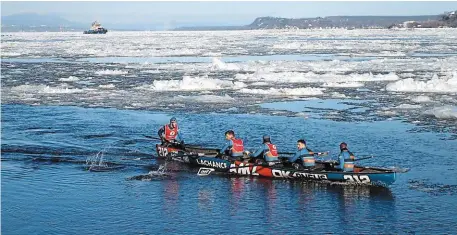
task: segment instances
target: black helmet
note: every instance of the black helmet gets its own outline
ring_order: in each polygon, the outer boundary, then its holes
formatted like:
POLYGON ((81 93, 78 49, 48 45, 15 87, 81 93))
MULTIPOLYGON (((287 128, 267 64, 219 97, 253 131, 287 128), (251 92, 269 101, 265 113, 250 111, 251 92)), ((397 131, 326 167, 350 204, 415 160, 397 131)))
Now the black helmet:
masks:
POLYGON ((347 144, 344 142, 343 141, 340 145, 340 150, 342 150, 347 149, 347 144))
POLYGON ((225 135, 230 134, 234 136, 235 136, 235 134, 233 130, 229 130, 225 132, 225 135))
POLYGON ((263 137, 263 141, 264 143, 269 142, 271 142, 270 137, 269 135, 264 135, 263 137))

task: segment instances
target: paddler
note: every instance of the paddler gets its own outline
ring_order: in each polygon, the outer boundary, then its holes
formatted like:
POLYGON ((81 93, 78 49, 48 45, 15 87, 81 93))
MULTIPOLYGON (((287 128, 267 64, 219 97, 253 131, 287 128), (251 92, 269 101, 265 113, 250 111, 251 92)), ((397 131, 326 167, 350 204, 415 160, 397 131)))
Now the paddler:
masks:
POLYGON ((259 160, 262 158, 266 163, 267 161, 268 165, 273 165, 279 163, 279 159, 278 152, 276 145, 272 144, 271 141, 270 136, 264 134, 263 139, 263 143, 252 155, 251 153, 251 157, 256 158, 259 160))
POLYGON ((241 139, 237 139, 233 130, 229 130, 225 132, 226 143, 224 145, 220 150, 220 154, 225 154, 225 155, 236 159, 239 160, 243 157, 244 147, 243 140, 241 139))
POLYGON ((177 122, 177 119, 173 116, 170 120, 169 124, 167 124, 161 127, 158 132, 159 137, 161 138, 162 144, 164 144, 179 145, 184 146, 184 142, 180 134, 177 122))
POLYGON ((312 150, 308 149, 306 145, 306 141, 303 139, 301 139, 297 141, 297 150, 294 156, 293 156, 289 158, 289 162, 292 163, 295 168, 299 168, 303 167, 306 169, 310 169, 314 167, 315 166, 315 162, 314 153, 312 150))
POLYGON ((345 172, 353 172, 354 170, 354 164, 355 156, 349 151, 346 143, 344 142, 343 141, 340 145, 340 151, 341 151, 338 158, 338 165, 335 166, 335 168, 339 169, 345 172))

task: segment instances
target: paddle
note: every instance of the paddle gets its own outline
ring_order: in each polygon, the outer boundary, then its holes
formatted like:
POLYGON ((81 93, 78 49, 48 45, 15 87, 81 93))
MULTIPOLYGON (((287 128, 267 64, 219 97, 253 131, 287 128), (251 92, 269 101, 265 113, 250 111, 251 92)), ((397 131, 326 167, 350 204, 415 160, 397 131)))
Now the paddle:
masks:
POLYGON ((146 157, 142 158, 121 158, 121 160, 147 160, 154 159, 157 157, 146 157))
POLYGON ((373 158, 375 156, 369 156, 367 157, 363 157, 354 159, 354 161, 359 161, 373 158))
MULTIPOLYGON (((375 156, 366 156, 368 157, 363 157, 354 159, 353 161, 356 162, 354 161, 359 161, 373 158, 375 156)), ((327 161, 321 161, 324 163, 338 163, 338 161, 336 160, 331 160, 327 161)))
POLYGON ((157 140, 161 140, 161 138, 157 137, 150 136, 148 135, 144 135, 144 137, 157 140))
MULTIPOLYGON (((215 148, 211 148, 203 147, 199 144, 186 144, 183 146, 190 148, 200 149, 205 150, 213 150, 215 151, 220 149, 215 148)), ((144 135, 144 137, 151 139, 157 140, 161 140, 161 138, 157 137, 150 136, 148 135, 144 135)))
MULTIPOLYGON (((329 154, 329 151, 325 151, 327 152, 314 152, 313 155, 318 156, 324 156, 329 154)), ((278 154, 289 155, 293 155, 296 153, 294 152, 280 152, 278 154)))

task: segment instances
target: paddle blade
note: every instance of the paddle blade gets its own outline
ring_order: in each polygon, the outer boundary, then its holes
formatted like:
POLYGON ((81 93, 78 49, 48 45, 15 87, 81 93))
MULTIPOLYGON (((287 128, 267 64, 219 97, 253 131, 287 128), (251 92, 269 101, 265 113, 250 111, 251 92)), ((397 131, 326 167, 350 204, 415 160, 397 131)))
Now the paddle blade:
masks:
POLYGON ((211 172, 212 172, 216 169, 210 168, 200 167, 202 168, 199 168, 197 175, 200 176, 206 176, 211 174, 211 172))
POLYGON ((327 156, 329 153, 329 151, 325 151, 327 152, 318 152, 314 153, 314 155, 321 156, 327 156))
POLYGON ((408 168, 392 167, 390 168, 388 169, 390 169, 397 173, 405 173, 411 170, 408 168))

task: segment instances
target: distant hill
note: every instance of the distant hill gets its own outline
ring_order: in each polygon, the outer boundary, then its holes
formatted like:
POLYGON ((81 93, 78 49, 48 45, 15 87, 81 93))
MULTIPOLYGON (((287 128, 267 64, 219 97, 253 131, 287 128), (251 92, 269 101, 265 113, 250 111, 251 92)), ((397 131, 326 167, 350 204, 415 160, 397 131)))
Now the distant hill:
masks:
MULTIPOLYGON (((18 13, 20 14, 15 14, 1 17, 2 31, 58 31, 62 28, 69 29, 75 29, 82 30, 84 27, 84 24, 72 22, 65 19, 57 15, 51 14, 24 13, 23 13, 18 13)), ((85 28, 87 28, 86 24, 85 28)))
POLYGON ((425 16, 336 16, 309 18, 301 18, 297 19, 289 18, 267 17, 260 17, 255 19, 251 24, 247 26, 250 29, 275 29, 296 28, 300 29, 317 28, 331 28, 335 27, 340 28, 385 28, 393 24, 401 23, 405 21, 418 21, 437 20, 439 16, 437 15, 427 15, 425 16))
MULTIPOLYGON (((81 33, 91 27, 91 23, 97 19, 94 19, 84 23, 70 21, 60 16, 51 14, 22 13, 20 13, 1 17, 2 28, 2 32, 32 31, 36 31, 40 32, 47 31, 81 31, 81 33)), ((107 22, 101 22, 103 26, 109 30, 117 30, 121 31, 126 30, 164 30, 164 24, 147 22, 143 23, 127 23, 123 24, 107 22)))
POLYGON ((15 14, 1 17, 2 25, 10 26, 13 25, 18 25, 37 26, 44 25, 51 26, 70 25, 74 24, 74 23, 56 15, 48 14, 44 15, 33 13, 21 13, 19 14, 15 14))

